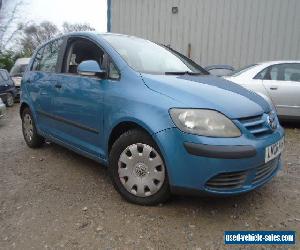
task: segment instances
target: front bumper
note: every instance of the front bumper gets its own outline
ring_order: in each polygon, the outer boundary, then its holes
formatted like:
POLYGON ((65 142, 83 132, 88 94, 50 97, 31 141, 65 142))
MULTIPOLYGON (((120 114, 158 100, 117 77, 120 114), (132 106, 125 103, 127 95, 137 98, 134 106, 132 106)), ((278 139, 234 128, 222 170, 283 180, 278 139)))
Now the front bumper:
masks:
POLYGON ((277 157, 276 159, 265 164, 265 148, 270 145, 276 142, 284 136, 284 130, 279 126, 276 131, 265 137, 257 139, 249 138, 244 135, 237 138, 212 138, 188 134, 182 132, 176 128, 172 128, 164 130, 155 134, 155 139, 159 146, 163 154, 168 173, 171 190, 175 193, 204 193, 216 195, 232 195, 250 191, 268 182, 274 176, 281 165, 281 157, 277 157), (225 185, 219 185, 220 183, 225 185))

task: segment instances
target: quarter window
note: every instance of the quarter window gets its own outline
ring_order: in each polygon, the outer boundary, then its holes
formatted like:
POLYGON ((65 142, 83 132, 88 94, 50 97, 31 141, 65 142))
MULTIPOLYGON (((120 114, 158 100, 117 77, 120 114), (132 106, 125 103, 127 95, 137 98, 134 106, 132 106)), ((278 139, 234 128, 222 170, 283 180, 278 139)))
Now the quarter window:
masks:
POLYGON ((111 79, 116 80, 120 78, 119 72, 118 71, 115 65, 110 61, 109 64, 109 75, 108 73, 109 79, 111 79))

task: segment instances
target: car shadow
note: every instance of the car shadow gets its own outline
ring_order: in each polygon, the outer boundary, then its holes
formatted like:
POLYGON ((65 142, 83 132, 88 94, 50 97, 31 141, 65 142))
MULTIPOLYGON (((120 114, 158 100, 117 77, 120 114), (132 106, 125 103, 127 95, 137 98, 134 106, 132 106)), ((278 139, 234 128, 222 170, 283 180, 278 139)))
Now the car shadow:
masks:
POLYGON ((106 170, 107 168, 96 161, 84 156, 77 153, 67 148, 53 142, 46 141, 45 145, 40 149, 47 151, 49 151, 50 150, 52 155, 64 155, 64 159, 70 159, 70 161, 73 161, 80 162, 79 166, 83 166, 85 169, 90 170, 97 173, 98 174, 102 175, 102 171, 104 173, 108 172, 106 170))
MULTIPOLYGON (((232 196, 221 197, 209 196, 192 196, 188 195, 184 196, 178 195, 172 195, 171 199, 167 203, 163 204, 159 204, 158 207, 162 207, 165 209, 173 208, 175 207, 183 209, 194 209, 201 210, 201 213, 207 213, 210 215, 217 211, 223 210, 224 214, 225 212, 231 213, 234 208, 241 207, 245 208, 250 207, 252 203, 257 203, 257 201, 262 199, 265 187, 248 193, 232 196)), ((111 189, 114 189, 106 168, 99 163, 93 160, 80 155, 72 151, 57 144, 51 142, 46 144, 42 149, 46 151, 51 150, 53 155, 63 154, 65 159, 70 159, 70 161, 81 162, 75 166, 71 165, 73 167, 80 168, 82 167, 84 171, 91 171, 90 174, 95 175, 103 180, 107 185, 111 185, 111 189)), ((125 200, 121 201, 127 204, 125 200)), ((128 206, 134 205, 132 203, 128 206)))
POLYGON ((289 129, 293 129, 295 128, 300 129, 300 122, 294 121, 280 121, 280 123, 284 128, 289 129))

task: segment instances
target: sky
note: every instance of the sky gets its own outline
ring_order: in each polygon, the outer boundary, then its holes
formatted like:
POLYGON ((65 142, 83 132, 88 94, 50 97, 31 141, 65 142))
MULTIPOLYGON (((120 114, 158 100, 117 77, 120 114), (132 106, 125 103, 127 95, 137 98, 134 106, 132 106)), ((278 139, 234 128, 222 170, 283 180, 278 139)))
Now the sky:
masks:
POLYGON ((32 20, 38 22, 46 20, 50 21, 54 23, 58 26, 61 26, 63 22, 67 21, 71 23, 88 23, 99 32, 105 32, 107 23, 106 20, 107 4, 107 0, 44 0, 24 0, 25 4, 23 8, 24 14, 23 16, 28 20, 32 20))

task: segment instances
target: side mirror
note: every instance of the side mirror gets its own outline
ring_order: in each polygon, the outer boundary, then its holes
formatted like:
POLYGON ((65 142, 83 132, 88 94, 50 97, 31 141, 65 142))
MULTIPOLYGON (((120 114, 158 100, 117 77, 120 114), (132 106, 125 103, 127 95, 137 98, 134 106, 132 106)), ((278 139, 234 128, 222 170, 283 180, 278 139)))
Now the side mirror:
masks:
POLYGON ((87 61, 83 61, 78 65, 77 70, 78 74, 82 75, 83 76, 94 76, 103 77, 106 75, 106 71, 101 69, 97 61, 93 60, 85 60, 87 61))

